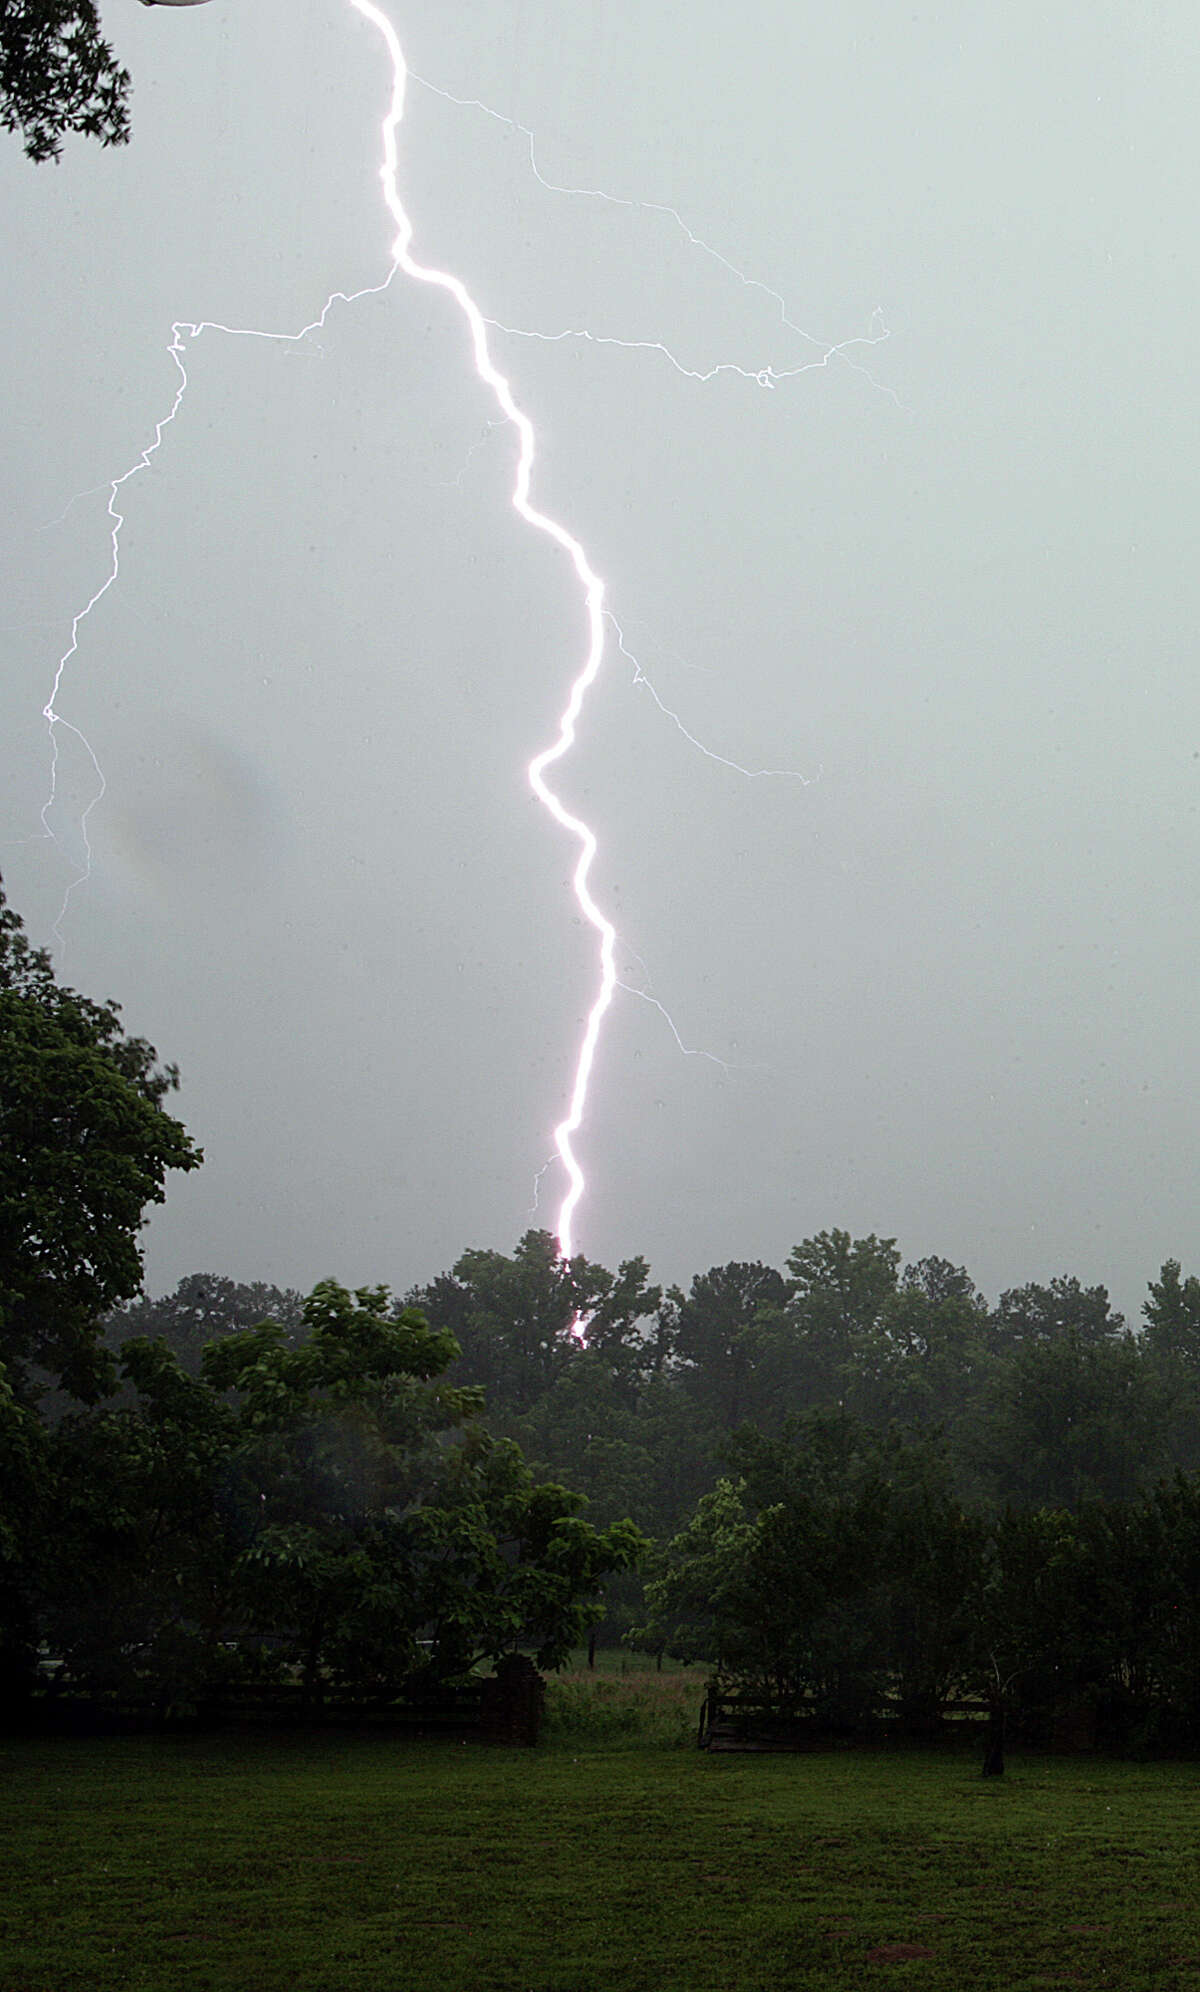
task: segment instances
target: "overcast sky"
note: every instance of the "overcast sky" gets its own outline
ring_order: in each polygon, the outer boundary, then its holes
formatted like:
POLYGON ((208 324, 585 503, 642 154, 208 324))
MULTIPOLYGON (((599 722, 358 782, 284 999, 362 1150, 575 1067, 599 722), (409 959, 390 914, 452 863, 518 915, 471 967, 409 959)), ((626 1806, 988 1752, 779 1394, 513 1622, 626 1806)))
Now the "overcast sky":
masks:
MULTIPOLYGON (((601 835, 594 886, 620 929, 622 973, 668 1008, 689 1058, 651 1004, 621 993, 605 1031, 581 1153, 590 1178, 577 1244, 605 1264, 640 1251, 670 1281, 731 1258, 781 1261, 797 1239, 834 1224, 965 1263, 986 1291, 1073 1271, 1134 1314, 1166 1255, 1196 1269, 1200 772, 1196 535, 1200 385, 1195 364, 1198 34, 1183 0, 1059 5, 689 0, 390 0, 411 67, 430 83, 532 127, 546 179, 676 208, 693 233, 788 304, 743 284, 658 211, 547 192, 512 126, 413 85, 400 176, 420 258, 453 269, 503 325, 666 344, 671 353, 497 334, 494 350, 541 435, 535 498, 584 541, 646 678, 691 734, 753 779, 694 749, 612 648, 560 789, 601 835), (703 385, 678 369, 792 367, 887 328, 888 337, 768 389, 728 371, 703 385)), ((57 707, 93 744, 109 787, 90 817, 93 875, 70 899, 59 968, 183 1067, 179 1110, 208 1154, 148 1230, 150 1290, 199 1268, 306 1287, 323 1275, 404 1286, 555 1217, 562 1178, 532 1189, 565 1103, 595 952, 568 893, 573 850, 529 795, 524 764, 551 736, 586 634, 570 568, 510 512, 514 444, 474 375, 454 305, 399 280, 298 346, 205 333, 187 346, 188 394, 152 466, 125 487, 121 578, 84 625, 57 707)), ((377 169, 389 74, 381 40, 345 0, 222 0, 178 11, 107 0, 104 27, 135 75, 133 144, 114 154, 74 140, 55 168, 0 149, 7 258, 0 356, 10 420, 3 544, 0 868, 35 940, 46 940, 77 861, 91 766, 66 732, 52 843, 38 837, 50 766, 43 710, 72 619, 107 573, 106 481, 130 468, 172 402, 174 320, 297 331, 333 292, 381 283, 391 252, 377 169)))

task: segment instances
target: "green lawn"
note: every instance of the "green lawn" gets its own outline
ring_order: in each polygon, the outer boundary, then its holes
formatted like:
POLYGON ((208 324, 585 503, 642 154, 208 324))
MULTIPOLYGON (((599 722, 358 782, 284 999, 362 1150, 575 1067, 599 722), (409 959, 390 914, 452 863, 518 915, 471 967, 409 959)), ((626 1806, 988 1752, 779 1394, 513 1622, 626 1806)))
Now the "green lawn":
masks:
POLYGON ((0 1987, 5 1992, 107 1992, 107 1988, 210 1988, 217 1992, 720 1992, 843 1992, 875 1983, 967 1992, 1081 1985, 1161 1992, 1200 1986, 1200 1767, 1014 1758, 1004 1781, 982 1782, 974 1759, 894 1754, 710 1757, 681 1748, 585 1743, 564 1732, 537 1752, 348 1739, 126 1740, 0 1744, 4 1816, 0 1987))

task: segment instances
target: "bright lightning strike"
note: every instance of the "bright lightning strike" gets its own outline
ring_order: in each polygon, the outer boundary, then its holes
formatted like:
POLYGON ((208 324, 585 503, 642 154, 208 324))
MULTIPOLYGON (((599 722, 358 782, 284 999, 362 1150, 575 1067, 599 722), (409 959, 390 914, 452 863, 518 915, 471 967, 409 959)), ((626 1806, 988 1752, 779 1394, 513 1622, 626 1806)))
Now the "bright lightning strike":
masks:
POLYGON ((889 336, 880 312, 873 313, 868 334, 832 345, 819 341, 792 320, 783 295, 745 272, 693 232, 674 207, 552 182, 539 168, 532 132, 477 100, 459 98, 410 73, 395 27, 375 0, 349 0, 356 12, 379 32, 388 52, 392 77, 390 101, 381 128, 383 198, 396 229, 389 272, 380 283, 330 295, 318 316, 296 331, 273 331, 208 321, 175 323, 168 349, 177 374, 173 401, 135 462, 107 487, 110 555, 107 574, 71 623, 70 642, 58 661, 43 713, 51 741, 49 792, 40 814, 45 835, 57 841, 51 818, 59 794, 59 732, 74 735, 94 770, 95 787, 78 820, 85 861, 67 885, 53 929, 58 942, 71 895, 91 873, 89 818, 107 790, 100 764, 84 734, 57 709, 64 676, 80 645, 82 628, 121 574, 122 488, 151 465, 183 403, 189 385, 186 352, 206 332, 298 346, 323 327, 332 309, 386 291, 398 273, 452 297, 467 324, 477 376, 492 394, 497 413, 474 448, 482 447, 494 429, 512 428, 518 443, 511 504, 524 523, 554 543, 570 562, 581 592, 587 640, 553 739, 527 765, 528 782, 544 809, 578 846, 572 881, 577 904, 596 937, 598 976, 576 1055, 567 1111, 554 1130, 555 1153, 539 1170, 534 1189, 557 1158, 568 1183, 557 1216, 557 1239, 563 1258, 572 1256, 574 1220, 586 1183, 574 1146, 584 1120, 602 1027, 618 988, 652 1005, 664 1018, 681 1053, 731 1069, 723 1059, 686 1045, 669 1013, 649 989, 620 979, 616 965, 617 932, 596 901, 589 882, 598 844, 593 828, 566 808, 547 774, 572 749, 586 698, 604 662, 606 623, 611 625, 622 653, 634 667, 634 686, 644 686, 658 708, 700 754, 748 778, 777 774, 808 782, 796 769, 750 769, 704 745, 659 695, 628 646, 582 545, 563 525, 533 505, 531 494, 536 452, 536 432, 490 352, 488 330, 545 342, 575 341, 661 355, 680 375, 701 383, 728 374, 766 388, 841 359, 895 401, 893 391, 875 380, 850 349, 880 344, 889 336), (782 326, 818 351, 798 365, 749 367, 724 359, 704 369, 690 368, 659 340, 621 338, 582 328, 549 331, 506 325, 486 316, 457 275, 419 263, 412 253, 413 225, 398 193, 398 139, 410 80, 460 107, 476 109, 525 136, 533 176, 545 190, 669 218, 691 246, 711 258, 743 286, 774 301, 782 326))
POLYGON ((391 102, 382 124, 383 164, 380 172, 385 202, 398 231, 393 246, 394 263, 411 279, 443 291, 453 299, 467 321, 477 374, 518 436, 518 452, 512 503, 521 520, 556 544, 568 557, 582 590, 588 632, 584 660, 572 684, 554 741, 532 758, 526 771, 533 790, 552 818, 579 846, 572 882, 576 900, 599 942, 599 983, 586 1018, 567 1111, 554 1130, 555 1146, 569 1183, 558 1213, 556 1236, 564 1259, 573 1255, 573 1218, 586 1185, 573 1143, 583 1122, 600 1033, 616 987, 616 930, 594 899, 589 881, 598 841, 586 821, 570 812, 547 780, 547 772, 572 748, 584 700, 600 669, 604 652, 604 584, 591 566, 581 543, 558 521, 533 506, 530 494, 537 445, 532 423, 517 404, 509 382, 492 361, 485 317, 462 281, 453 274, 418 263, 410 252, 414 228, 401 200, 398 185, 398 133, 404 114, 408 70, 401 44, 390 19, 370 0, 350 0, 351 6, 378 29, 388 49, 393 77, 391 102))

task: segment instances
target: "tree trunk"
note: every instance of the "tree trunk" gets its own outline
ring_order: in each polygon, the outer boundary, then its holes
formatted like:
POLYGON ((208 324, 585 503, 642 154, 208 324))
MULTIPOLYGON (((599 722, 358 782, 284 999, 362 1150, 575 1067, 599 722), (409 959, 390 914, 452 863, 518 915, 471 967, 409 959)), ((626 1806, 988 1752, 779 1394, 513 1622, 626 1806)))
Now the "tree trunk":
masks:
POLYGON ((981 1775, 985 1777, 998 1777, 1004 1774, 1004 1757, 1005 1711, 1002 1701, 992 1704, 989 1710, 981 1775))
POLYGON ((309 1722, 315 1713, 320 1697, 319 1661, 323 1630, 323 1614, 318 1614, 312 1624, 303 1670, 301 1716, 305 1723, 309 1722))

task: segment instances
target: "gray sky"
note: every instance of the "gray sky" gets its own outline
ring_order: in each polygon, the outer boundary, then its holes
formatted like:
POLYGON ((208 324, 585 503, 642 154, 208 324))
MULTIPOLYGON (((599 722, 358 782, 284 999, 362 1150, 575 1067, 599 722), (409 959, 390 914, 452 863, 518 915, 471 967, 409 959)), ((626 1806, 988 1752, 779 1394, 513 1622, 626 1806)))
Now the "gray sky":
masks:
MULTIPOLYGON (((1164 1256, 1195 1266, 1200 695, 1196 674, 1195 108, 1200 62, 1193 9, 1168 4, 841 6, 542 0, 392 0, 391 12, 418 75, 531 126, 547 179, 675 207, 697 236, 783 296, 809 344, 661 214, 544 191, 513 129, 413 86, 401 170, 419 258, 454 269, 504 325, 666 343, 684 368, 793 366, 887 324, 888 340, 767 390, 729 373, 701 385, 652 352, 497 335, 495 352, 542 437, 535 498, 583 539, 647 678, 698 740, 747 767, 796 771, 749 779, 695 752, 612 650, 560 789, 601 834, 594 884, 622 934, 622 967, 667 1006, 683 1039, 731 1066, 683 1056, 654 1008, 620 995, 603 1042, 582 1151, 592 1185, 577 1222, 579 1248, 609 1264, 640 1250, 666 1280, 736 1257, 781 1262, 795 1240, 832 1223, 964 1262, 987 1291, 1071 1270, 1135 1313, 1164 1256)), ((121 579, 86 623, 57 706, 93 743, 109 787, 91 817, 93 876, 70 901, 60 968, 183 1066, 179 1109, 208 1154, 147 1233, 151 1289, 198 1268, 307 1286, 322 1275, 403 1286, 555 1215, 556 1171, 531 1217, 532 1184, 563 1108, 594 955, 566 888, 574 852, 529 797, 523 766, 552 733, 584 636, 571 573, 508 509, 513 460, 451 304, 399 280, 300 347, 206 333, 188 347, 189 392, 157 458, 126 490, 121 579)), ((106 480, 129 468, 171 405, 173 320, 296 331, 332 292, 381 282, 393 233, 379 194, 379 126, 390 82, 382 46, 346 0, 224 0, 178 12, 107 0, 104 25, 135 75, 133 145, 117 154, 73 142, 55 169, 0 149, 8 283, 0 356, 11 409, 3 561, 0 867, 35 939, 46 940, 76 856, 90 768, 65 734, 54 844, 38 839, 50 763, 42 710, 75 614, 107 572, 106 480)))

